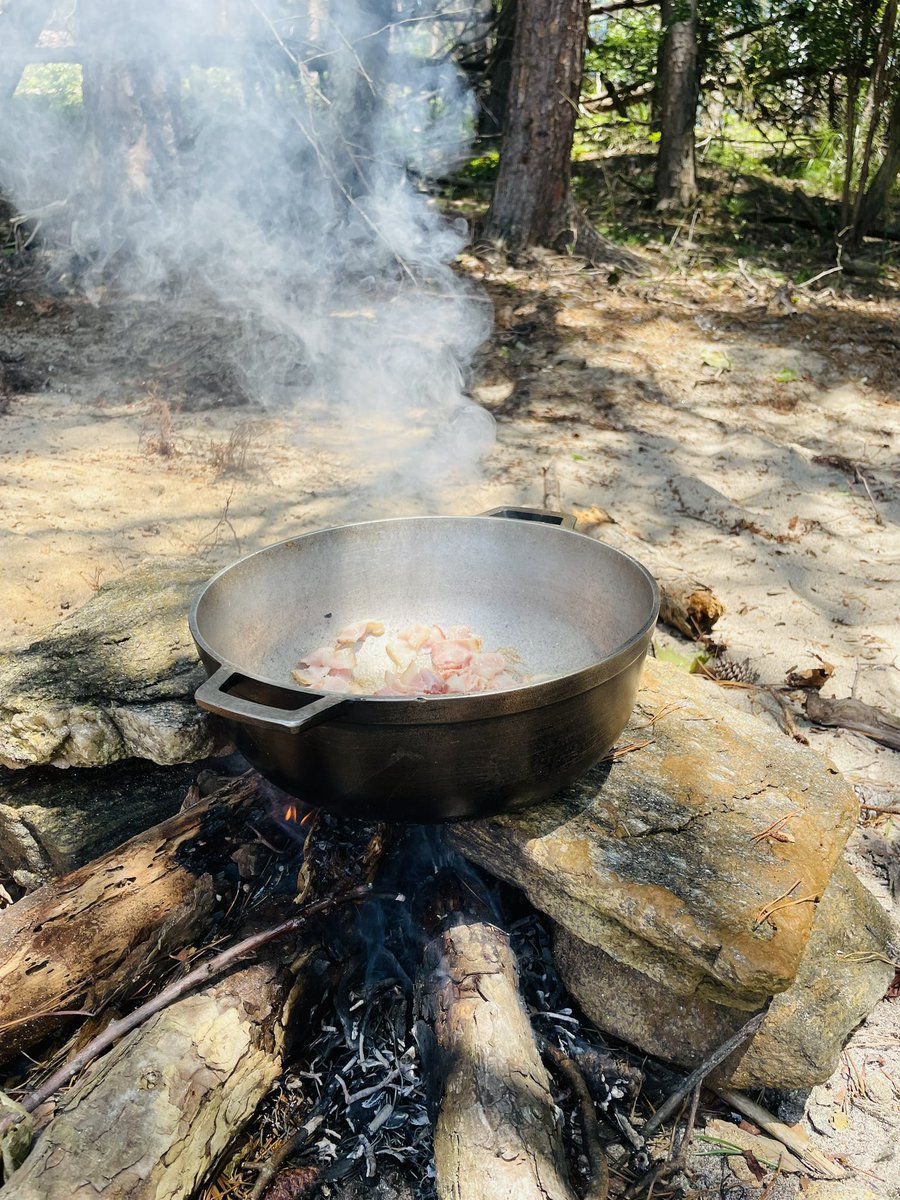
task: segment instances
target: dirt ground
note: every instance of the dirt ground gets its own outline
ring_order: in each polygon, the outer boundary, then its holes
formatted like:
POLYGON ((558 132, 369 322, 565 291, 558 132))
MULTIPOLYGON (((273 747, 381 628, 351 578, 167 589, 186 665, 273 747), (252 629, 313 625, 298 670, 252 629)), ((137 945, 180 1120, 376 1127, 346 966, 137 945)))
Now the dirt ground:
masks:
MULTIPOLYGON (((20 647, 80 605, 97 587, 148 558, 202 558, 212 571, 241 554, 295 533, 349 520, 431 511, 475 513, 500 504, 542 504, 544 468, 552 463, 565 509, 599 507, 627 530, 693 571, 727 606, 713 636, 721 655, 749 665, 761 684, 783 686, 789 670, 828 662, 835 670, 822 695, 848 697, 900 714, 898 583, 900 579, 900 289, 889 279, 831 291, 827 279, 807 290, 784 289, 760 271, 696 272, 686 279, 662 258, 652 277, 616 282, 570 258, 540 253, 512 265, 473 254, 460 267, 488 289, 496 309, 495 335, 480 356, 470 392, 497 418, 497 443, 478 479, 436 482, 428 496, 379 484, 378 471, 341 437, 326 410, 249 404, 235 372, 222 366, 228 324, 208 321, 200 338, 194 321, 136 301, 119 306, 45 294, 35 283, 0 276, 0 647, 20 647)), ((847 1158, 851 1179, 834 1191, 816 1184, 818 1198, 900 1195, 900 1008, 886 1000, 850 1044, 837 1076, 811 1098, 810 1120, 823 1150, 847 1158)), ((809 725, 799 692, 782 695, 800 735, 833 760, 871 804, 900 805, 900 754, 861 735, 809 725)), ((889 909, 897 858, 896 819, 872 813, 860 827, 850 857, 867 885, 889 909)), ((722 688, 723 703, 739 703, 784 729, 784 710, 765 689, 722 688)), ((700 649, 662 630, 657 643, 691 657, 700 649)))

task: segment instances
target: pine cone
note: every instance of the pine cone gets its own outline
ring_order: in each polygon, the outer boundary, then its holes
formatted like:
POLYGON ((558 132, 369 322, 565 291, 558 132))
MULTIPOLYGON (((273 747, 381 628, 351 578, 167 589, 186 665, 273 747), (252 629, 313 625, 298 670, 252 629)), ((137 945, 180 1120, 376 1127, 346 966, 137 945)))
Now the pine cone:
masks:
POLYGON ((705 665, 707 670, 718 679, 731 682, 752 684, 758 682, 759 674, 752 666, 749 659, 738 661, 724 657, 708 661, 705 665))

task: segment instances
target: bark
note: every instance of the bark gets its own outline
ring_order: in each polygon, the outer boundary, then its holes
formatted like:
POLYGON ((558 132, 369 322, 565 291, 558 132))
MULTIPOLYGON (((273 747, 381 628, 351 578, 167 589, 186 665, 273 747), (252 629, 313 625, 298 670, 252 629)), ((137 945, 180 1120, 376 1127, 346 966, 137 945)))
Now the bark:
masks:
POLYGON ((843 728, 863 735, 895 750, 900 750, 900 718, 886 711, 851 698, 837 699, 824 698, 816 692, 810 692, 806 699, 806 712, 811 721, 819 725, 843 728))
POLYGON ((894 98, 887 125, 885 154, 870 184, 859 203, 849 241, 851 245, 858 245, 866 234, 876 226, 884 214, 888 198, 900 171, 900 92, 894 98))
MULTIPOLYGON (((31 1153, 0 1194, 8 1200, 186 1200, 209 1175, 280 1074, 288 1024, 296 1038, 309 1024, 301 1018, 320 998, 327 977, 334 986, 356 920, 348 906, 304 924, 292 949, 275 942, 268 960, 239 970, 224 980, 168 1005, 131 1032, 83 1074, 65 1097, 31 1153)), ((335 832, 334 819, 318 817, 308 829, 300 887, 304 904, 314 896, 332 896, 346 887, 352 862, 356 885, 372 882, 384 849, 383 827, 360 824, 335 832)))
POLYGON ((443 1094, 434 1131, 438 1200, 575 1200, 566 1169, 557 1114, 546 1073, 519 993, 517 966, 506 934, 486 919, 461 911, 453 912, 449 926, 425 948, 421 1009, 434 1028, 443 1079, 443 1094))
POLYGON ((9 0, 0 15, 0 45, 5 53, 0 61, 0 105, 12 98, 18 86, 24 66, 31 61, 29 54, 40 36, 53 10, 53 0, 9 0))
POLYGON ((158 1014, 127 1036, 70 1090, 32 1152, 2 1191, 3 1200, 155 1200, 170 1200, 191 1195, 252 1114, 280 1072, 285 1010, 289 992, 284 972, 271 965, 253 965, 158 1014))
POLYGON ((67 1018, 46 1015, 56 1010, 93 1008, 134 981, 159 958, 200 935, 216 903, 216 876, 231 863, 240 847, 256 839, 250 820, 255 809, 263 816, 257 776, 246 776, 192 808, 156 826, 82 868, 44 886, 0 913, 0 1060, 35 1043, 64 1023, 67 1018))
POLYGON ((504 131, 513 61, 513 50, 516 20, 517 0, 502 0, 496 26, 495 38, 487 69, 489 84, 479 112, 478 129, 479 137, 494 143, 498 143, 504 131))
POLYGON ((569 226, 570 161, 581 83, 589 10, 589 0, 518 0, 506 126, 502 142, 500 163, 491 206, 486 218, 484 233, 487 238, 501 241, 513 251, 530 244, 552 245, 569 226))
POLYGON ((659 103, 660 137, 656 176, 657 209, 685 207, 693 202, 697 194, 694 133, 698 95, 698 19, 697 0, 662 0, 661 17, 664 32, 660 54, 659 103))
POLYGON ((689 569, 670 559, 657 548, 630 535, 615 523, 591 524, 590 517, 591 510, 587 510, 587 520, 579 519, 590 536, 628 554, 644 564, 653 575, 660 589, 660 622, 675 628, 691 639, 708 635, 725 610, 724 605, 707 585, 694 577, 689 569))

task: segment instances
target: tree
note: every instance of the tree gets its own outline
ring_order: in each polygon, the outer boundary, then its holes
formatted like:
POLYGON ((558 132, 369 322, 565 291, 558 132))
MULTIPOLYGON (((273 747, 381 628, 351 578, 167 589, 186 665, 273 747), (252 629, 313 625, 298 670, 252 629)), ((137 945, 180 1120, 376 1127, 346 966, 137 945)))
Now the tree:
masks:
POLYGON ((557 247, 564 244, 593 260, 637 270, 642 264, 638 257, 615 246, 600 235, 574 203, 571 193, 571 158, 582 79, 590 0, 518 0, 510 79, 499 167, 491 203, 482 234, 514 251, 535 244, 557 247))
POLYGON ((660 124, 660 135, 655 187, 658 209, 689 206, 697 196, 694 134, 699 93, 698 47, 698 0, 661 0, 662 37, 657 88, 657 102, 660 124))

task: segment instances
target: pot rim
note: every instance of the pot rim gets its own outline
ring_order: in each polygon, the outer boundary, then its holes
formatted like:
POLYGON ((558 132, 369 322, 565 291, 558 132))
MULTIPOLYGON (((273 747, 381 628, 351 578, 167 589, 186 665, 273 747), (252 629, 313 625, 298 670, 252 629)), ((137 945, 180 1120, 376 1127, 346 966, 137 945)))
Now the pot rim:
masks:
MULTIPOLYGON (((546 536, 579 538, 615 559, 622 559, 636 567, 649 585, 651 598, 650 614, 637 631, 610 654, 579 671, 556 675, 537 683, 492 692, 414 697, 347 696, 333 718, 343 722, 355 716, 378 722, 399 719, 452 721, 488 718, 500 711, 509 713, 540 707, 591 689, 618 675, 644 654, 659 615, 660 597, 658 584, 647 568, 627 553, 576 531, 547 525, 539 526, 552 532, 546 536)), ((248 671, 220 654, 199 629, 199 609, 208 591, 230 572, 254 558, 285 546, 347 529, 418 522, 453 522, 498 519, 486 516, 426 515, 351 522, 311 531, 281 540, 245 555, 220 569, 200 588, 191 605, 188 618, 191 635, 201 653, 219 665, 232 668, 237 676, 315 701, 326 693, 302 687, 291 680, 274 679, 248 671)), ((529 523, 532 529, 540 523, 529 523)))

